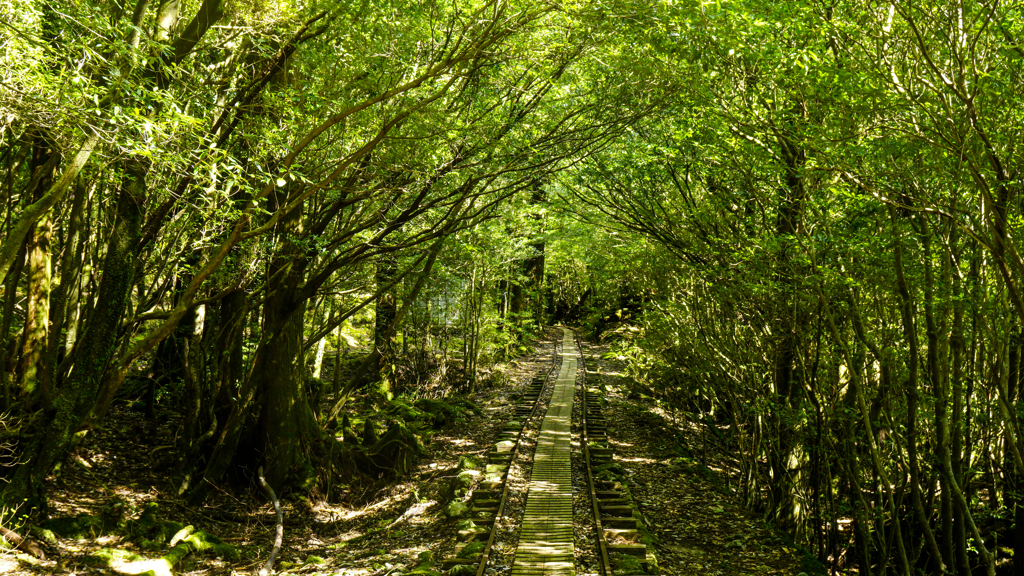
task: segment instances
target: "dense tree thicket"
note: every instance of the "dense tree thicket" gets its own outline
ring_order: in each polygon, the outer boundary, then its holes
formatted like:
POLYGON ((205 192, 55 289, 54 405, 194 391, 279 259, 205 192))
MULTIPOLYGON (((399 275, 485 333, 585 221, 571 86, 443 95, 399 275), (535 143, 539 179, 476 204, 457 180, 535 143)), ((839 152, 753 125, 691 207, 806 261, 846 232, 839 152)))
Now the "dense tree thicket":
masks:
MULTIPOLYGON (((579 202, 582 221, 612 225, 619 248, 643 266, 606 266, 619 280, 599 298, 640 319, 627 353, 641 388, 700 423, 723 430, 737 451, 741 494, 828 564, 874 574, 995 573, 1013 554, 1013 573, 1024 573, 1024 504, 1021 500, 1022 460, 1022 262, 1016 240, 1021 224, 1022 55, 1019 4, 948 2, 754 2, 653 5, 646 15, 648 48, 669 63, 680 92, 669 107, 635 125, 627 135, 559 183, 566 202, 579 202)), ((595 291, 610 284, 598 275, 595 291)))

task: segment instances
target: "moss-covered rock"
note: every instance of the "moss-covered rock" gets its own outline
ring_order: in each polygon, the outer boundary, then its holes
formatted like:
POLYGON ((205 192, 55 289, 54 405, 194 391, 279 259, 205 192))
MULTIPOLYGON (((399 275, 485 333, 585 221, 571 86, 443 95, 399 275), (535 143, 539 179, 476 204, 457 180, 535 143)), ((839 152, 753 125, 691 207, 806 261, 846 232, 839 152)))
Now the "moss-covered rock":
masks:
POLYGON ((85 560, 89 563, 105 566, 116 573, 137 576, 173 576, 171 570, 173 566, 165 560, 160 558, 154 559, 145 557, 123 549, 105 548, 88 555, 85 560))
POLYGON ((477 480, 482 476, 480 472, 476 470, 467 470, 459 473, 455 476, 451 478, 447 485, 444 495, 445 500, 464 497, 469 491, 477 480))
POLYGON ((609 558, 613 568, 613 576, 629 576, 646 574, 642 563, 635 557, 623 554, 613 553, 609 558))
POLYGON ((489 529, 478 525, 474 521, 467 519, 457 523, 456 527, 459 534, 464 535, 487 533, 489 529))
POLYGON ((465 470, 477 470, 481 468, 481 462, 478 457, 470 455, 464 455, 459 457, 458 468, 460 471, 465 470))
POLYGON ((172 566, 185 555, 192 552, 200 552, 210 556, 219 557, 236 562, 241 558, 238 550, 233 546, 227 544, 217 537, 204 531, 195 531, 192 526, 187 526, 173 536, 169 544, 171 550, 163 557, 172 562, 172 566))
POLYGON ((419 409, 405 400, 400 398, 396 398, 390 402, 387 412, 391 415, 408 423, 430 420, 432 415, 419 409))
POLYGON ((51 546, 56 546, 58 542, 55 533, 51 530, 41 527, 36 526, 29 528, 29 532, 34 538, 51 546))
POLYGON ((373 445, 366 448, 366 453, 370 458, 375 468, 382 472, 387 472, 399 476, 405 475, 411 470, 416 459, 427 452, 418 439, 403 423, 397 422, 390 425, 387 431, 373 445))
POLYGON ((470 509, 464 502, 458 501, 449 503, 444 512, 448 518, 453 519, 463 518, 469 514, 470 509))
POLYGON ((437 570, 436 571, 433 553, 428 550, 419 553, 417 556, 418 564, 406 574, 413 574, 421 576, 441 576, 441 572, 437 570))
POLYGON ((109 565, 119 562, 133 562, 146 559, 135 553, 126 550, 113 548, 103 548, 89 554, 85 558, 87 562, 109 565))
POLYGON ((470 558, 483 552, 486 547, 486 542, 474 542, 466 545, 457 555, 458 558, 470 558))
POLYGON ((416 400, 415 407, 424 412, 429 414, 431 422, 434 426, 445 426, 464 419, 471 414, 482 415, 482 411, 476 405, 469 401, 461 398, 450 398, 445 400, 429 399, 416 400))
POLYGON ((163 520, 159 519, 159 506, 155 503, 151 503, 146 506, 137 519, 128 519, 124 525, 124 532, 131 540, 147 550, 159 550, 185 527, 181 522, 163 520))
POLYGON ((42 524, 41 528, 49 531, 58 536, 75 539, 95 538, 104 534, 103 526, 103 522, 100 517, 86 514, 81 514, 75 517, 61 517, 50 519, 42 524))
POLYGON ((448 399, 449 403, 457 408, 460 408, 472 413, 477 416, 482 416, 483 414, 482 410, 473 402, 463 397, 453 397, 448 399))

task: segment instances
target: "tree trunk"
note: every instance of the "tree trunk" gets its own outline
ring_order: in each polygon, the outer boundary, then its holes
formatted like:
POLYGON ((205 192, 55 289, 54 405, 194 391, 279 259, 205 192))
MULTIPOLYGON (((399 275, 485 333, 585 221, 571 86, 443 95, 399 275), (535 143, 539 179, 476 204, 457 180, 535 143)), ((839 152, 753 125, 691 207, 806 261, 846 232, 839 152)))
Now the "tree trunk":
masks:
POLYGON ((906 431, 910 476, 911 500, 917 522, 925 538, 926 545, 940 573, 945 571, 943 559, 929 522, 929 516, 924 507, 920 484, 920 467, 917 443, 917 413, 919 397, 918 384, 919 346, 916 329, 913 301, 906 278, 904 268, 903 247, 896 224, 896 212, 892 212, 897 291, 901 302, 900 310, 904 334, 908 348, 907 368, 908 374, 905 389, 907 397, 906 431))
MULTIPOLYGON (((781 528, 792 535, 796 535, 801 525, 802 507, 797 500, 803 451, 799 444, 800 432, 795 414, 798 409, 800 376, 796 373, 798 337, 801 321, 796 289, 798 274, 793 268, 792 252, 795 248, 792 239, 800 228, 806 192, 802 173, 806 159, 806 152, 789 137, 779 135, 779 148, 784 164, 784 186, 780 188, 775 233, 780 245, 775 272, 775 280, 779 283, 781 296, 777 305, 776 319, 773 331, 777 336, 773 353, 773 371, 774 401, 770 416, 776 436, 769 458, 773 479, 771 486, 773 514, 781 528)), ((800 105, 794 105, 790 122, 795 125, 802 113, 800 105)))
POLYGON ((7 339, 13 319, 18 295, 17 288, 25 263, 25 244, 6 273, 2 320, 0 318, 0 407, 4 410, 9 408, 12 398, 11 388, 14 383, 9 380, 13 374, 17 360, 17 355, 13 353, 16 340, 10 340, 10 346, 7 339))
MULTIPOLYGON (((952 369, 951 380, 952 406, 949 418, 951 422, 950 439, 950 474, 954 481, 962 485, 964 478, 962 460, 963 449, 964 395, 963 387, 967 348, 964 333, 964 319, 966 300, 958 267, 953 267, 953 294, 957 297, 953 304, 953 317, 950 341, 952 369)), ((957 573, 963 576, 970 576, 970 565, 967 553, 967 532, 965 524, 965 511, 957 501, 953 502, 953 522, 952 529, 953 547, 957 573)), ((1021 561, 1014 563, 1024 565, 1021 561)))
MULTIPOLYGON (((395 378, 394 340, 395 332, 392 328, 394 324, 397 311, 395 292, 395 287, 380 294, 376 303, 374 327, 374 347, 379 356, 377 364, 373 368, 372 381, 380 381, 380 390, 386 394, 390 392, 395 378)), ((376 263, 375 277, 378 288, 389 285, 394 279, 397 272, 397 261, 393 253, 381 254, 376 263)))
POLYGON ((52 234, 52 219, 47 215, 43 215, 37 222, 27 239, 27 255, 26 274, 28 283, 25 324, 22 339, 22 350, 19 368, 19 385, 21 397, 27 406, 46 405, 52 396, 52 372, 46 364, 49 329, 51 270, 50 246, 52 234))
POLYGON ((51 371, 54 389, 60 384, 57 368, 62 358, 63 345, 65 341, 64 327, 74 325, 74 311, 77 306, 77 286, 80 281, 83 249, 85 242, 82 241, 87 190, 84 179, 80 177, 76 185, 63 244, 63 253, 59 274, 59 282, 51 295, 50 318, 50 336, 47 349, 46 367, 51 371))
POLYGON ((295 480, 305 480, 292 476, 294 472, 299 472, 308 459, 305 449, 309 440, 316 429, 315 420, 307 400, 305 390, 306 377, 302 351, 303 303, 289 310, 288 302, 267 302, 265 309, 265 327, 269 327, 272 323, 278 325, 275 336, 266 345, 274 347, 265 353, 256 373, 260 380, 258 385, 263 391, 263 406, 259 425, 262 438, 263 458, 268 481, 277 486, 288 486, 295 480))
MULTIPOLYGON (((205 468, 202 482, 197 483, 190 497, 194 503, 204 496, 209 484, 218 482, 236 460, 250 458, 252 454, 239 452, 239 442, 247 429, 253 431, 253 448, 260 462, 245 462, 246 466, 252 464, 265 466, 267 482, 283 491, 304 480, 312 441, 320 431, 305 394, 306 376, 303 361, 303 335, 305 300, 298 298, 308 258, 302 247, 293 238, 302 232, 302 209, 301 205, 280 220, 277 226, 279 249, 268 269, 267 294, 263 309, 262 336, 249 377, 239 390, 205 468), (259 397, 261 409, 256 422, 247 422, 249 407, 254 397, 259 397)), ((284 197, 276 205, 285 205, 284 197)))
POLYGON ((530 244, 537 254, 524 261, 524 270, 527 280, 528 292, 531 303, 531 310, 535 327, 539 329, 544 323, 544 305, 543 288, 544 290, 545 242, 541 240, 530 244))

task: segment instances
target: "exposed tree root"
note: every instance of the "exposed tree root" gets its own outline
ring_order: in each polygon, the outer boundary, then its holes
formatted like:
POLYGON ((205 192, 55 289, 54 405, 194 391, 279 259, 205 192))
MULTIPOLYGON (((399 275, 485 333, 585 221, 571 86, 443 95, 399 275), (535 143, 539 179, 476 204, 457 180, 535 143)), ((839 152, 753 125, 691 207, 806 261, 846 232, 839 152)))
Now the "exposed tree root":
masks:
POLYGON ((283 516, 278 498, 272 488, 265 480, 263 468, 261 466, 258 470, 258 477, 261 487, 272 501, 275 508, 276 516, 276 529, 274 546, 267 561, 264 566, 259 572, 259 576, 267 576, 271 571, 274 563, 282 545, 283 539, 283 516))

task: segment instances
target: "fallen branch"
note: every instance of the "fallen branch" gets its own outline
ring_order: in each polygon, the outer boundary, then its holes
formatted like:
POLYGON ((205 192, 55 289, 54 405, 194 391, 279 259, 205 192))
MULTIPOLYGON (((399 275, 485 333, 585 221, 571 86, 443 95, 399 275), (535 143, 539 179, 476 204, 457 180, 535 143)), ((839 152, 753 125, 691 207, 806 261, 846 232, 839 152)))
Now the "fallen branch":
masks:
POLYGON ((24 538, 15 532, 4 527, 0 527, 0 538, 13 545, 15 549, 23 550, 29 554, 41 560, 45 559, 45 554, 39 545, 29 539, 24 538))
POLYGON ((258 479, 261 487, 267 494, 273 503, 276 514, 276 528, 275 543, 270 555, 265 565, 259 572, 259 576, 267 576, 271 571, 274 563, 282 545, 283 537, 283 516, 279 502, 273 490, 265 480, 262 465, 258 470, 258 479))

